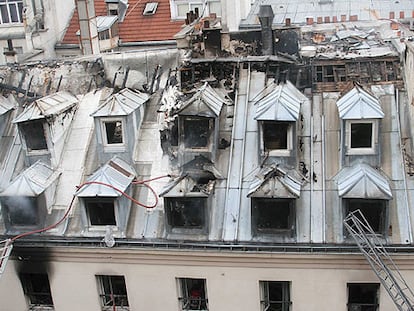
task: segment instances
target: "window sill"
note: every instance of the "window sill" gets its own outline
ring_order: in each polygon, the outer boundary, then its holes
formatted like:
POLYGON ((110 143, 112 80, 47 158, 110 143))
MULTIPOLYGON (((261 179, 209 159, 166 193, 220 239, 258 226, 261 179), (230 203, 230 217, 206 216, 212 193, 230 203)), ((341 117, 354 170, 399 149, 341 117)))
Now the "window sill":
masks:
POLYGON ((122 144, 114 144, 112 145, 104 145, 104 152, 112 153, 115 152, 125 152, 126 150, 126 146, 122 144))
POLYGON ((292 150, 286 149, 288 150, 271 150, 266 152, 262 152, 262 156, 265 157, 265 156, 276 157, 288 157, 292 156, 292 150))
POLYGON ((375 149, 373 148, 352 148, 347 150, 346 155, 375 155, 375 149))

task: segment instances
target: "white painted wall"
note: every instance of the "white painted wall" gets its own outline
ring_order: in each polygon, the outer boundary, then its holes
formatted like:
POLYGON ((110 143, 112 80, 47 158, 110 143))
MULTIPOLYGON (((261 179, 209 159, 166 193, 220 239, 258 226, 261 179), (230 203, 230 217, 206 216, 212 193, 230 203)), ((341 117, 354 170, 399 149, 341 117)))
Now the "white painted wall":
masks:
POLYGON ((239 27, 240 20, 246 18, 250 10, 251 3, 255 1, 249 0, 222 0, 222 16, 223 26, 226 25, 229 31, 237 31, 239 27))

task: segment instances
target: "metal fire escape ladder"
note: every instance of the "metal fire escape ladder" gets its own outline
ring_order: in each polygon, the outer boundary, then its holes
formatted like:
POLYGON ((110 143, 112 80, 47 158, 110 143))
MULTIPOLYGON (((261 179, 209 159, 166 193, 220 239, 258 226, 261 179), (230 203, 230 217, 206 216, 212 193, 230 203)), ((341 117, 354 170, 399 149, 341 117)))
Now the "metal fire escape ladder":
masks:
POLYGON ((360 210, 356 210, 348 214, 344 220, 344 224, 349 233, 356 242, 359 248, 367 260, 369 264, 390 296, 399 311, 414 311, 414 295, 392 259, 384 247, 380 239, 370 226, 360 210))
POLYGON ((4 271, 9 257, 13 246, 11 238, 6 240, 0 241, 0 277, 1 277, 4 271))

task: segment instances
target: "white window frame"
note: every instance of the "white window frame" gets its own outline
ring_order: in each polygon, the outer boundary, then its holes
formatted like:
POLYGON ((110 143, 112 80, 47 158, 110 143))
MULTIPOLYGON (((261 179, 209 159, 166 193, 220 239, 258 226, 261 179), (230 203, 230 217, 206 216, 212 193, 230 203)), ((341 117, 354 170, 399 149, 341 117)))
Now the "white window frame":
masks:
POLYGON ((0 10, 0 23, 1 25, 18 24, 22 24, 23 22, 23 14, 19 12, 19 5, 20 3, 23 8, 23 0, 6 0, 6 2, 4 2, 0 3, 0 8, 5 7, 6 8, 9 21, 8 22, 4 22, 3 20, 3 16, 0 10), (15 7, 15 9, 17 13, 18 21, 13 22, 11 17, 11 7, 15 7))
POLYGON ((158 6, 158 2, 149 2, 147 3, 146 4, 143 13, 144 16, 148 16, 153 15, 156 13, 158 6))
POLYGON ((207 285, 207 280, 204 278, 192 278, 185 277, 181 278, 176 278, 177 283, 178 295, 179 304, 180 304, 179 310, 185 311, 200 310, 207 311, 209 308, 208 304, 207 285), (194 280, 203 281, 204 293, 204 300, 205 308, 192 309, 187 307, 186 309, 186 305, 191 302, 190 301, 191 299, 189 293, 190 289, 188 288, 183 289, 185 288, 183 287, 187 287, 187 282, 190 280, 194 280))
POLYGON ((114 232, 120 231, 119 230, 119 206, 118 202, 117 197, 83 197, 82 200, 85 213, 87 220, 87 226, 89 231, 101 231, 106 230, 107 226, 110 226, 114 232), (113 200, 113 204, 115 219, 115 225, 105 225, 107 224, 99 225, 93 225, 92 226, 88 208, 87 207, 87 201, 91 200, 95 200, 110 201, 108 200, 112 198, 113 200))
MULTIPOLYGON (((191 9, 192 11, 192 6, 197 5, 203 5, 204 3, 208 3, 213 2, 222 4, 220 0, 170 0, 171 19, 181 20, 186 19, 186 16, 182 16, 178 15, 178 5, 188 4, 188 8, 187 10, 189 13, 191 9)), ((210 12, 210 6, 208 4, 205 10, 204 15, 205 16, 209 16, 210 12)), ((221 17, 222 13, 218 14, 217 12, 211 12, 212 13, 216 13, 217 17, 221 17)), ((200 14, 203 12, 199 12, 200 14)))
POLYGON ((291 287, 291 282, 287 281, 259 281, 260 290, 261 298, 260 305, 261 303, 261 310, 264 311, 268 310, 269 307, 271 302, 269 296, 269 283, 279 283, 283 285, 281 286, 287 287, 282 290, 287 290, 287 294, 289 297, 289 301, 285 301, 283 300, 277 303, 283 303, 284 305, 282 309, 282 310, 287 311, 288 311, 292 310, 292 306, 291 287), (288 304, 287 306, 285 305, 288 304))
POLYGON ((270 156, 276 156, 287 157, 292 155, 293 147, 293 127, 294 127, 296 123, 294 122, 284 121, 280 121, 274 120, 276 121, 261 121, 260 128, 260 149, 262 152, 262 156, 264 156, 268 154, 270 156), (287 148, 285 149, 275 149, 267 150, 265 149, 264 134, 264 123, 267 122, 273 122, 277 123, 277 122, 281 123, 284 122, 288 123, 287 136, 287 148))
POLYGON ((372 119, 362 119, 358 120, 345 120, 346 126, 345 124, 346 130, 346 137, 345 137, 347 149, 347 155, 357 155, 374 154, 378 140, 378 120, 372 119), (351 128, 353 124, 371 124, 372 128, 371 147, 367 148, 351 148, 351 142, 352 137, 351 132, 351 128))
POLYGON ((119 151, 124 151, 126 146, 125 142, 126 138, 125 131, 125 124, 124 119, 120 118, 102 118, 100 122, 101 125, 102 139, 103 144, 106 151, 110 151, 114 152, 119 151), (106 129, 106 123, 112 123, 114 122, 121 122, 122 134, 122 143, 108 143, 106 129))
POLYGON ((121 275, 96 275, 97 283, 98 281, 99 296, 100 300, 101 310, 110 311, 117 309, 115 310, 130 310, 129 304, 130 304, 128 295, 128 291, 125 276, 121 275), (122 277, 124 282, 125 290, 125 295, 121 296, 125 296, 128 303, 128 306, 123 306, 117 305, 113 306, 104 306, 103 303, 107 296, 111 296, 113 291, 113 277, 122 277), (108 278, 107 282, 110 283, 111 291, 111 293, 109 293, 105 292, 104 283, 104 278, 108 278))

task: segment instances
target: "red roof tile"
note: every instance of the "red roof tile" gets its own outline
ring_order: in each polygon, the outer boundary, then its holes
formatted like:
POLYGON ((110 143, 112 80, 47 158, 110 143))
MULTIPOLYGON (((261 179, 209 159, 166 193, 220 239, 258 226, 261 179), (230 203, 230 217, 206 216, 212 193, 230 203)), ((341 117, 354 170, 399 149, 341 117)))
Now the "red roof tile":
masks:
MULTIPOLYGON (((171 18, 169 0, 157 0, 158 6, 155 14, 144 16, 142 13, 148 0, 128 0, 129 5, 123 22, 119 24, 119 35, 120 39, 123 43, 130 42, 157 41, 174 39, 173 37, 181 28, 183 21, 171 21, 171 18)), ((63 44, 75 44, 79 43, 76 33, 79 29, 79 19, 77 9, 75 10, 69 25, 62 41, 63 44)), ((107 15, 105 0, 95 0, 95 16, 103 16, 107 15)))

